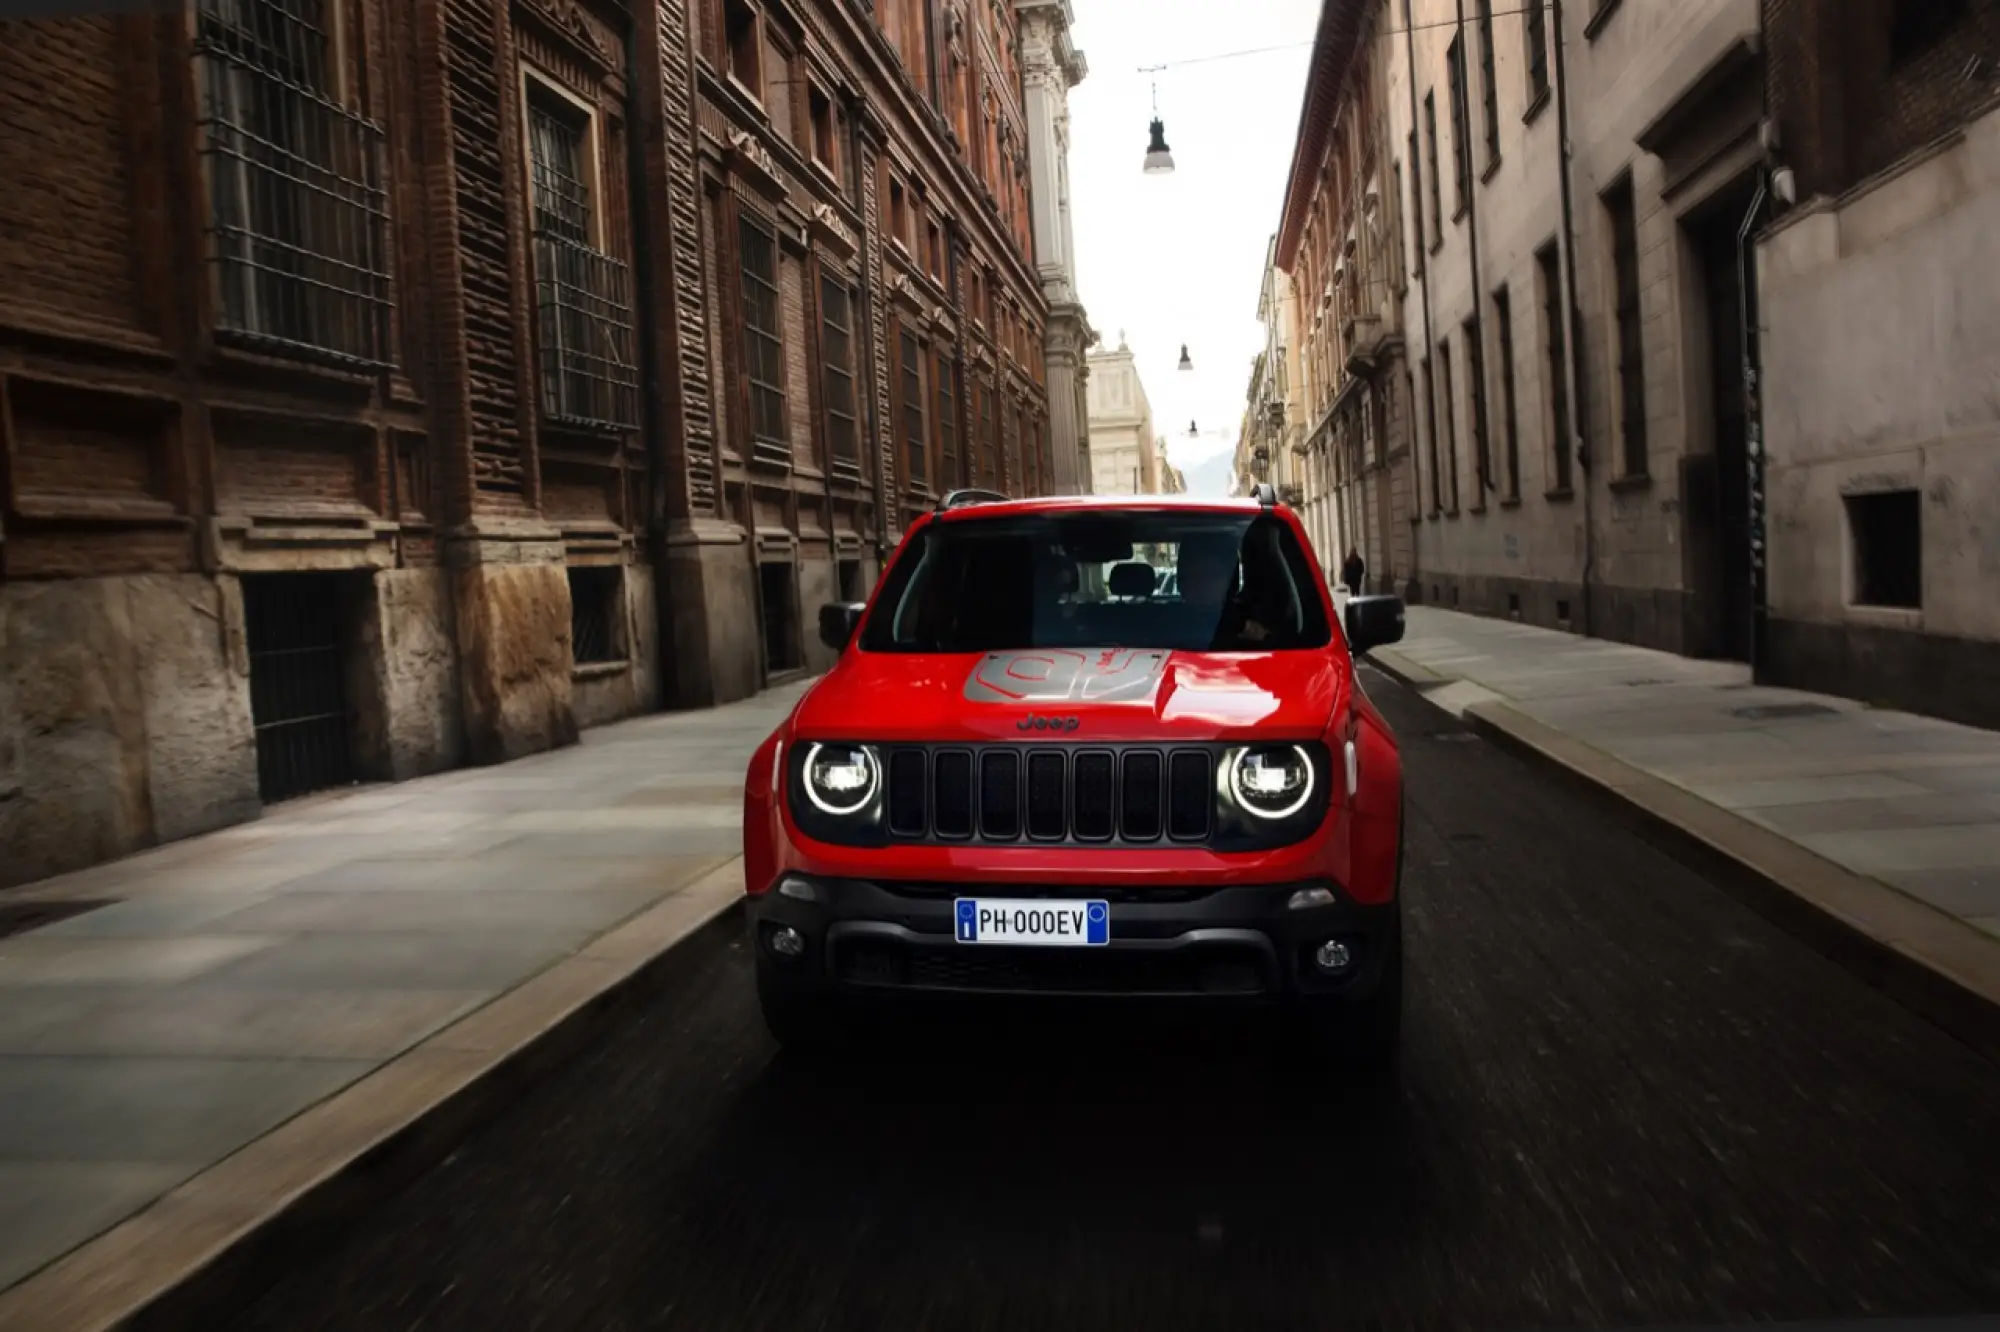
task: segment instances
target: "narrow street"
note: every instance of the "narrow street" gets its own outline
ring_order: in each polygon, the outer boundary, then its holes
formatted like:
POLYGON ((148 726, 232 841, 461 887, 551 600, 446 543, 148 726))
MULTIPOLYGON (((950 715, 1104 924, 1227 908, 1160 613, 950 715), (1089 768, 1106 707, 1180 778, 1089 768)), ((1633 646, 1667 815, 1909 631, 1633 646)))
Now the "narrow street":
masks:
POLYGON ((522 1099, 451 1158, 224 1324, 237 1329, 1019 1329, 1465 1325, 1527 1328, 1971 1313, 2000 1307, 2000 1071, 1396 684, 1371 671, 1370 688, 1404 738, 1411 821, 1407 886, 1412 972, 1404 1095, 1392 1106, 1356 1093, 1312 1097, 1273 1074, 1267 1050, 1230 1027, 1055 1022, 1005 1031, 911 1032, 911 1044, 862 1069, 819 1074, 778 1059, 758 1020, 738 931, 727 917, 682 950, 676 984, 660 1002, 522 1099))

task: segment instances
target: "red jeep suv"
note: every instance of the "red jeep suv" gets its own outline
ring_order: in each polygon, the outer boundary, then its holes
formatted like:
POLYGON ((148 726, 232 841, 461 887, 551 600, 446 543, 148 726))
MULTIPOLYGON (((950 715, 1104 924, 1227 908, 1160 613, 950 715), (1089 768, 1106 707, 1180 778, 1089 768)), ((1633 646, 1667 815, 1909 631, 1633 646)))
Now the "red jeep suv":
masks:
POLYGON ((869 604, 823 607, 820 634, 841 656, 749 763, 743 825, 749 920, 762 1013, 781 1044, 814 1045, 835 1037, 858 1000, 935 995, 1115 997, 1263 1005, 1295 1018, 1309 1055, 1335 1054, 1362 1066, 1393 1067, 1400 1034, 1402 795, 1397 741, 1356 683, 1356 656, 1402 637, 1405 608, 1398 597, 1357 597, 1336 608, 1298 519, 1263 486, 1254 500, 1098 497, 1014 501, 986 492, 956 492, 910 527, 869 604))

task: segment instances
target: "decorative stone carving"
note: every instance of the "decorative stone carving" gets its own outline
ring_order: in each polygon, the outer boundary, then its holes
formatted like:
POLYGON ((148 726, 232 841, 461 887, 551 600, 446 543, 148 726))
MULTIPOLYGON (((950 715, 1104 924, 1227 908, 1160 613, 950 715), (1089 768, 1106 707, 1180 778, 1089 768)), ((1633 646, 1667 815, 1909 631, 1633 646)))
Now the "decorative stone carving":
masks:
POLYGON ((852 259, 859 249, 859 236, 846 224, 832 204, 819 203, 811 210, 810 225, 812 232, 843 259, 852 259))
POLYGON ((770 152, 753 132, 746 130, 730 130, 728 136, 728 160, 732 169, 759 193, 773 200, 782 200, 788 196, 789 190, 783 173, 770 152))
POLYGON ((606 68, 618 68, 621 63, 617 50, 597 23, 573 0, 533 0, 535 10, 559 31, 565 34, 606 68))

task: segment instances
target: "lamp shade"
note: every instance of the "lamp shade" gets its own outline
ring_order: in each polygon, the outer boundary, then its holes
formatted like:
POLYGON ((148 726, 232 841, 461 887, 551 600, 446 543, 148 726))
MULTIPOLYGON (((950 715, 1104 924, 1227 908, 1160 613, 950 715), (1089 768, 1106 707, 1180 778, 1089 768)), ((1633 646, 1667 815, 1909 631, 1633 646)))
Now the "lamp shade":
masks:
POLYGON ((1151 121, 1149 146, 1144 163, 1145 174, 1160 174, 1171 173, 1175 168, 1172 155, 1164 136, 1163 122, 1157 116, 1151 121))

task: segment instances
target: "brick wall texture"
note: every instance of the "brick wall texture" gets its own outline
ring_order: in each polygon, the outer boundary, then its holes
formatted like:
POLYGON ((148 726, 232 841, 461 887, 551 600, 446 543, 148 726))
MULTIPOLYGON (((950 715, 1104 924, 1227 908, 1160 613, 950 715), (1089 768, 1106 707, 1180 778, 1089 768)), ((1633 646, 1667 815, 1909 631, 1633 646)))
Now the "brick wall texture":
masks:
POLYGON ((1762 0, 1770 110, 1781 131, 1784 157, 1798 175, 1801 195, 1838 194, 1945 135, 2000 99, 2000 0, 1762 0))

